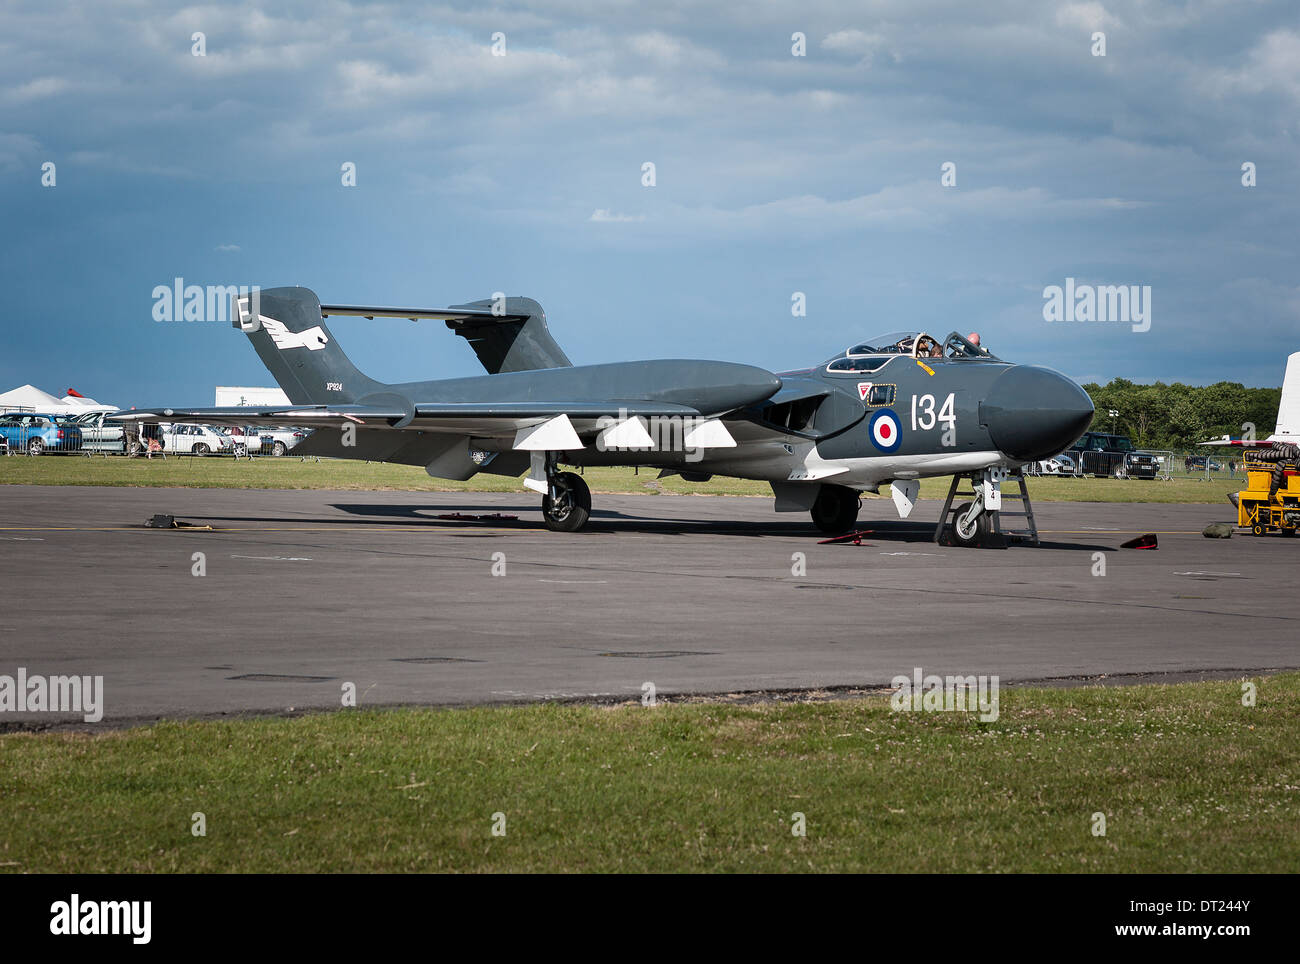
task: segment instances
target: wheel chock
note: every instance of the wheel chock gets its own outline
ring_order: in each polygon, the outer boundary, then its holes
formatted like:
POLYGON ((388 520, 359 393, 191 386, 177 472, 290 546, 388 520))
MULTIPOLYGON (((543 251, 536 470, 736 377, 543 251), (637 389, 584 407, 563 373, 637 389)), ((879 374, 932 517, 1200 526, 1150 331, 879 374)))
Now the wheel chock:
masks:
POLYGON ((1147 533, 1125 542, 1121 544, 1121 548, 1142 549, 1158 549, 1158 543, 1157 536, 1153 533, 1147 533))
MULTIPOLYGON (((841 544, 851 544, 857 546, 863 545, 863 537, 870 534, 871 530, 863 530, 818 541, 818 545, 841 544)), ((864 543, 870 547, 870 543, 864 543)))

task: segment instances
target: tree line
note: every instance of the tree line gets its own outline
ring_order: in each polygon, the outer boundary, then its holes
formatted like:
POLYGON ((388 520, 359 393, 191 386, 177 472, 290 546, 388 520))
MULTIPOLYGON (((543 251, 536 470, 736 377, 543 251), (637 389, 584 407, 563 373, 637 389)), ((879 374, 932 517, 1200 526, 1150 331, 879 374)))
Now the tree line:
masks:
POLYGON ((1220 382, 1206 386, 1192 386, 1179 383, 1140 384, 1117 377, 1103 386, 1090 382, 1082 386, 1092 399, 1096 410, 1090 430, 1109 433, 1126 434, 1139 447, 1153 449, 1186 449, 1210 438, 1227 434, 1234 438, 1241 437, 1243 423, 1254 423, 1257 438, 1265 438, 1274 431, 1281 388, 1247 388, 1240 383, 1220 382), (1109 410, 1116 410, 1119 414, 1112 420, 1109 410))

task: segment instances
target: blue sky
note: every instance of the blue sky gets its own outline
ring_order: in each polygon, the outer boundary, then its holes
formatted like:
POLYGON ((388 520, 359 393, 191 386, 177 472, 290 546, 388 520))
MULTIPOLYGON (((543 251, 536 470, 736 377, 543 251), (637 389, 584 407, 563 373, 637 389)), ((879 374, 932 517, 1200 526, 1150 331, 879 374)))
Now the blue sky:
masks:
MULTIPOLYGON (((443 306, 505 292, 539 299, 562 346, 577 364, 651 357, 711 357, 782 369, 814 363, 869 335, 906 328, 978 330, 1000 356, 1053 366, 1081 380, 1152 379, 1280 385, 1284 355, 1300 347, 1300 153, 1300 11, 1290 2, 982 2, 750 3, 612 2, 172 4, 150 0, 100 5, 18 1, 0 9, 0 280, 4 293, 0 391, 28 381, 58 394, 70 386, 115 404, 211 404, 215 384, 271 385, 251 346, 226 324, 153 322, 152 289, 179 276, 194 284, 305 284, 327 302, 443 306), (1078 282, 1152 286, 1152 327, 1043 321, 1043 287, 1078 282), (794 291, 807 294, 807 317, 791 317, 794 291), (940 186, 942 163, 956 164, 956 186, 940 186), (806 35, 806 57, 790 55, 794 32, 806 35), (341 185, 343 163, 356 164, 357 186, 341 185), (1241 185, 1243 162, 1256 165, 1256 187, 1241 185), (41 186, 43 163, 56 164, 56 186, 41 186), (192 56, 193 32, 205 33, 206 57, 192 56), (644 162, 656 164, 656 186, 641 185, 644 162), (1092 56, 1095 31, 1106 34, 1106 56, 1092 56), (491 55, 493 33, 505 33, 505 56, 491 55)), ((330 320, 351 358, 373 377, 395 381, 476 373, 474 355, 438 322, 330 320)))

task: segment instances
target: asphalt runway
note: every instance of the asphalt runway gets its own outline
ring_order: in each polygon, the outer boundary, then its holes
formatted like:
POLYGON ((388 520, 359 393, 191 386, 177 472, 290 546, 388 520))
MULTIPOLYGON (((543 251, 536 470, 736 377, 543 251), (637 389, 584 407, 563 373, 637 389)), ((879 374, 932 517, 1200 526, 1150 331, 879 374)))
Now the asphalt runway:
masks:
MULTIPOLYGON (((660 696, 882 686, 901 673, 996 674, 1002 681, 1177 680, 1300 667, 1299 540, 1243 536, 1211 541, 1199 533, 1208 522, 1232 520, 1230 505, 1042 504, 1035 506, 1045 545, 998 550, 942 549, 929 540, 940 503, 922 502, 909 522, 899 522, 889 500, 865 502, 859 524, 873 532, 864 545, 820 545, 806 515, 773 514, 770 498, 597 495, 591 530, 572 535, 546 531, 533 495, 4 486, 0 489, 1 673, 103 675, 106 722, 338 708, 344 683, 353 683, 361 706, 461 704, 559 699, 638 699, 649 681, 660 696), (213 527, 213 531, 144 529, 154 512, 213 527), (479 523, 436 519, 448 513, 515 513, 516 522, 479 523), (1160 534, 1156 552, 1119 549, 1121 541, 1147 530, 1160 534), (195 552, 203 552, 206 575, 193 576, 195 552), (796 552, 805 554, 806 573, 792 574, 796 552)), ((77 715, 6 713, 0 726, 77 720, 77 715)))

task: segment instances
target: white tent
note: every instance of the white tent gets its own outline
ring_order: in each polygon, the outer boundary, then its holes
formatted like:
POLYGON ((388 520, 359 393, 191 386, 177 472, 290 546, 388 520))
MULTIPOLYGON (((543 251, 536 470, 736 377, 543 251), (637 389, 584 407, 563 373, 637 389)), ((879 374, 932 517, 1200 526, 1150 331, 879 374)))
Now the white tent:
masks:
POLYGON ((83 396, 66 395, 60 400, 65 407, 76 413, 97 412, 111 412, 119 410, 117 406, 99 403, 95 399, 83 396))
POLYGON ((98 411, 108 412, 117 410, 116 406, 100 403, 92 398, 69 395, 59 398, 28 384, 0 395, 0 411, 9 410, 22 410, 68 414, 79 414, 98 411))
POLYGON ((66 411, 68 407, 63 400, 28 384, 0 394, 0 409, 7 410, 23 409, 34 411, 66 411))

